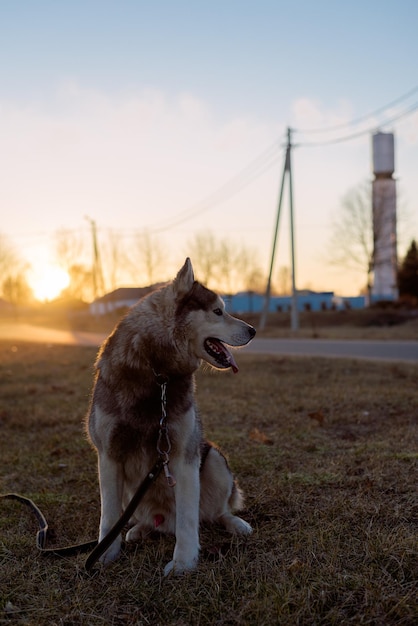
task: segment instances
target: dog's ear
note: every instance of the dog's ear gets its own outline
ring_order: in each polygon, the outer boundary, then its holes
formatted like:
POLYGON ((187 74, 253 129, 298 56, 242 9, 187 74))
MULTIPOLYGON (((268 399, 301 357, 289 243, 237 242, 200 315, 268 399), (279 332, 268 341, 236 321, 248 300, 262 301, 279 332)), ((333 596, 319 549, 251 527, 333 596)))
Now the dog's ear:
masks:
POLYGON ((188 293, 192 289, 194 282, 194 274, 192 264, 190 258, 186 258, 186 260, 183 266, 179 271, 174 281, 174 286, 176 293, 179 297, 182 297, 188 293))

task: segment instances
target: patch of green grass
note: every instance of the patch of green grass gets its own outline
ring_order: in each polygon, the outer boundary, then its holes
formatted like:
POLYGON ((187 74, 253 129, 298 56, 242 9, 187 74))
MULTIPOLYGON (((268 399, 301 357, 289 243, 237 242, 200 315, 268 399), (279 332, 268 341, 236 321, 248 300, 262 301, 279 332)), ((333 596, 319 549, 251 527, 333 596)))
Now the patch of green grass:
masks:
MULTIPOLYGON (((27 509, 12 501, 0 501, 0 624, 57 625, 136 625, 349 624, 416 624, 418 613, 417 521, 418 506, 416 485, 417 465, 418 366, 359 361, 251 356, 239 353, 239 375, 201 370, 197 377, 198 402, 207 436, 223 447, 246 495, 246 508, 241 515, 253 525, 254 533, 247 539, 232 537, 219 527, 202 527, 199 570, 180 578, 163 578, 163 566, 170 560, 175 539, 165 536, 127 547, 121 559, 92 578, 83 574, 84 555, 60 559, 41 556, 35 549, 36 522, 27 509)), ((83 421, 88 405, 96 349, 3 342, 0 346, 0 492, 17 491, 31 498, 41 507, 55 533, 54 546, 84 541, 96 536, 100 511, 95 454, 86 440, 83 421)))

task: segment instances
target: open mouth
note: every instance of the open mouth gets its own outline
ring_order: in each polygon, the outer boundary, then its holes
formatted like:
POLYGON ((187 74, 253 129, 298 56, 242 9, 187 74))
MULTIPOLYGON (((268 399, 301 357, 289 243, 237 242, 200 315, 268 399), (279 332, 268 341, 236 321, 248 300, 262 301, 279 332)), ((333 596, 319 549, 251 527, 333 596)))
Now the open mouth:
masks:
POLYGON ((206 351, 212 358, 216 363, 218 367, 223 368, 227 368, 231 367, 234 373, 238 373, 238 367, 235 361, 233 356, 226 346, 221 340, 214 338, 209 337, 204 342, 204 347, 206 351))

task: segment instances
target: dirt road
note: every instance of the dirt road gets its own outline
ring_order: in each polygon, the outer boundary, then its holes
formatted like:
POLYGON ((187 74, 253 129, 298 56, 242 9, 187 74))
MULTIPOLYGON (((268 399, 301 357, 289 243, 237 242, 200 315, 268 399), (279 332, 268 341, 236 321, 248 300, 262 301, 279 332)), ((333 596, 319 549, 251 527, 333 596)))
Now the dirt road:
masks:
POLYGON ((50 344, 81 345, 84 346, 99 346, 105 337, 103 334, 84 332, 59 330, 26 324, 14 323, 5 323, 0 325, 0 339, 9 339, 14 341, 18 340, 32 342, 50 344))

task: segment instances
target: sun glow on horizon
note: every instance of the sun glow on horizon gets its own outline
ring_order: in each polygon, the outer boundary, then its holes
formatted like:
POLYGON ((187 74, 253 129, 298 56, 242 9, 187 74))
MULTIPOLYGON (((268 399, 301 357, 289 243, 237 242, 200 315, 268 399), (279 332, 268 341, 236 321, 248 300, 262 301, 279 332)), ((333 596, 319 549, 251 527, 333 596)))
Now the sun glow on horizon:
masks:
POLYGON ((67 272, 58 266, 56 265, 45 264, 44 266, 37 268, 33 271, 29 281, 35 298, 39 301, 44 302, 51 301, 58 297, 61 293, 70 284, 70 278, 67 272))

